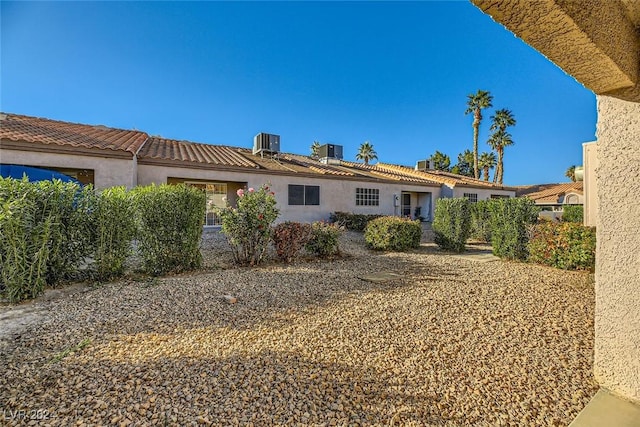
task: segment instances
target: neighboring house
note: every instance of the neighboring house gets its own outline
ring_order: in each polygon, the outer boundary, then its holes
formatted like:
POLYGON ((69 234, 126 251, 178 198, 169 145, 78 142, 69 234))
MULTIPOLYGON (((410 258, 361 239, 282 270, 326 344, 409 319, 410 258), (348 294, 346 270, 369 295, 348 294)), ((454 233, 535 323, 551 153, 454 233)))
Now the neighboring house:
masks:
POLYGON ((279 220, 311 221, 328 219, 331 212, 339 211, 404 216, 431 220, 436 200, 441 197, 466 197, 473 201, 499 197, 515 197, 515 189, 453 174, 430 170, 418 170, 404 166, 385 164, 367 165, 334 159, 324 162, 310 157, 285 153, 255 154, 248 148, 204 144, 149 136, 144 132, 70 123, 13 114, 1 114, 0 119, 0 161, 4 164, 44 167, 64 173, 99 189, 120 185, 131 188, 137 185, 183 183, 201 188, 207 193, 207 226, 219 225, 218 210, 227 205, 235 206, 237 189, 268 184, 274 192, 281 212, 279 220))
POLYGON ((579 182, 548 184, 520 187, 517 191, 517 196, 524 196, 534 201, 542 210, 539 216, 551 219, 561 219, 564 206, 569 205, 584 205, 583 182, 579 182))

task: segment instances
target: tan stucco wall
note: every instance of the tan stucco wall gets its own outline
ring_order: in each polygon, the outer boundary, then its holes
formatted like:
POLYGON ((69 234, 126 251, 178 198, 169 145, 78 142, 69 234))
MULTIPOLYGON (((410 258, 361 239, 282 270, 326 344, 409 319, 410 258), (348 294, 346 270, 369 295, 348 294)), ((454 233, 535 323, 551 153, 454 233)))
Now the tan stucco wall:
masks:
POLYGON ((629 14, 625 10, 623 3, 617 0, 537 0, 533 1, 495 0, 470 0, 475 4, 521 38, 587 87, 597 93, 608 93, 627 100, 640 101, 640 37, 629 14))
POLYGON ((2 148, 0 151, 0 162, 7 164, 14 164, 45 167, 61 167, 85 169, 93 169, 95 173, 94 180, 94 185, 96 189, 102 189, 114 186, 125 186, 132 189, 136 184, 135 162, 130 158, 110 158, 68 154, 47 153, 43 152, 24 151, 2 148))
POLYGON ((583 158, 584 176, 583 180, 584 200, 584 225, 589 226, 596 226, 598 211, 597 176, 598 170, 597 143, 595 142, 583 143, 583 158))
POLYGON ((310 222, 320 220, 328 220, 331 212, 338 211, 392 215, 400 213, 400 207, 394 207, 394 194, 400 195, 402 191, 413 192, 432 192, 431 211, 436 198, 440 197, 440 188, 398 184, 344 180, 334 177, 328 179, 292 176, 283 176, 253 173, 243 173, 227 171, 217 171, 202 169, 175 168, 155 165, 138 164, 138 181, 139 185, 157 184, 166 183, 168 177, 172 177, 196 179, 225 182, 246 182, 248 187, 257 188, 264 184, 269 184, 275 195, 281 214, 278 221, 297 221, 310 222), (288 184, 307 185, 320 185, 320 206, 288 206, 288 184), (380 206, 356 206, 355 201, 356 188, 379 188, 380 206))
POLYGON ((633 400, 640 402, 640 208, 637 198, 640 193, 640 103, 633 103, 605 96, 598 96, 598 120, 597 129, 598 151, 598 188, 599 214, 597 218, 596 300, 594 373, 600 385, 633 400))

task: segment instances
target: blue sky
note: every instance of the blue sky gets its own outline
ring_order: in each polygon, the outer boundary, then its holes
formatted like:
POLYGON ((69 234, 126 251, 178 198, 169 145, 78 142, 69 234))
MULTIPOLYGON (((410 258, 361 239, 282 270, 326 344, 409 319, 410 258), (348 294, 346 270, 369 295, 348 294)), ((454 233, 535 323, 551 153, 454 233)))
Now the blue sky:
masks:
POLYGON ((251 147, 253 136, 260 131, 280 134, 282 150, 306 155, 313 140, 344 145, 344 158, 353 161, 359 145, 367 139, 373 144, 382 162, 411 165, 438 150, 449 155, 455 164, 458 153, 472 146, 472 116, 465 114, 467 95, 481 89, 492 92, 495 107, 485 112, 480 134, 480 151, 490 151, 487 141, 490 119, 495 108, 510 108, 518 121, 511 131, 515 144, 505 150, 505 184, 514 185, 567 181, 563 174, 569 165, 582 163, 582 143, 595 140, 596 96, 466 1, 456 2, 180 2, 1 2, 1 7, 0 107, 2 111, 81 123, 140 129, 154 135, 207 143, 251 147))

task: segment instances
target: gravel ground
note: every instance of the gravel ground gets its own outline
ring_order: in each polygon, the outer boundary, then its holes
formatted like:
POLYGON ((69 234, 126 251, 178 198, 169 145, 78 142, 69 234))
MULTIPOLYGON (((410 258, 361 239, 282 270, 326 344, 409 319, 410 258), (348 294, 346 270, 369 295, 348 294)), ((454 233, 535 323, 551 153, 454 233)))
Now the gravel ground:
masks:
POLYGON ((151 280, 115 282, 39 303, 47 315, 0 347, 0 365, 6 370, 0 378, 0 424, 63 425, 383 425, 430 426, 568 425, 598 389, 592 375, 594 291, 592 275, 517 263, 498 262, 480 263, 439 253, 430 243, 411 253, 372 254, 363 248, 361 235, 346 232, 341 243, 346 256, 328 262, 305 259, 291 266, 271 263, 259 268, 231 268, 224 242, 211 233, 203 239, 207 269, 198 273, 151 280), (380 284, 360 279, 374 272, 396 272, 400 276, 380 284), (223 295, 237 296, 237 304, 225 303, 223 295))

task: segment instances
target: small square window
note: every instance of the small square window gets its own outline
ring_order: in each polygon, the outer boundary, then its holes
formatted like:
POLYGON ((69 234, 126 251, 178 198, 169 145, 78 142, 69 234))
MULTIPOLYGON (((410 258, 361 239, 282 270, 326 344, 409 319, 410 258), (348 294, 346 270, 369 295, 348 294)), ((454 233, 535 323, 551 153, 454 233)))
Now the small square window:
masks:
POLYGON ((478 201, 478 197, 477 193, 464 193, 464 197, 468 199, 470 202, 475 203, 478 201))
POLYGON ((356 206, 379 206, 379 189, 365 188, 356 188, 356 206))

